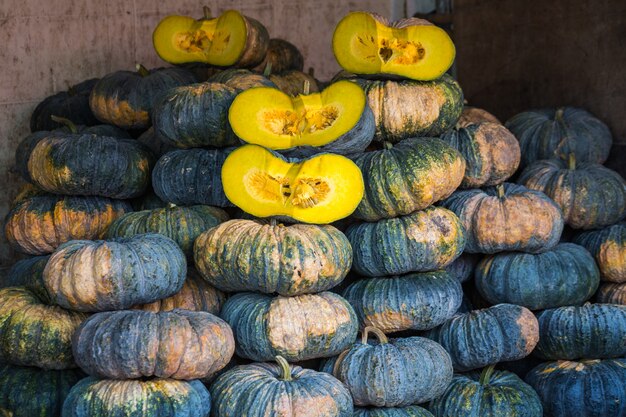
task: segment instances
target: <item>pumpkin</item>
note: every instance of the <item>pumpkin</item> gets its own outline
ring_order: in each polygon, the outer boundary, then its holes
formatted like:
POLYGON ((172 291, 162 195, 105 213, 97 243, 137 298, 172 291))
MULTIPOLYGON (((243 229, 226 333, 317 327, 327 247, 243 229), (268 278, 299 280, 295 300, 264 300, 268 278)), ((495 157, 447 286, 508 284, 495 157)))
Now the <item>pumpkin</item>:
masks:
POLYGON ((375 129, 373 115, 368 105, 366 95, 359 86, 347 80, 343 80, 332 84, 320 93, 302 94, 292 97, 275 88, 265 87, 253 88, 240 93, 233 101, 228 113, 229 120, 233 130, 238 137, 249 143, 260 145, 270 149, 283 150, 304 146, 315 147, 317 152, 332 152, 346 155, 362 152, 372 141, 375 129))
POLYGON ((44 193, 24 199, 14 206, 6 217, 4 229, 7 240, 18 251, 32 255, 39 255, 51 253, 64 242, 76 239, 96 239, 102 237, 111 223, 117 218, 133 210, 131 206, 125 201, 99 197, 67 196, 44 193))
POLYGON ((352 249, 345 235, 333 226, 327 225, 322 226, 301 224, 287 226, 273 222, 241 219, 228 221, 201 234, 195 241, 194 250, 195 264, 202 276, 212 285, 224 291, 256 291, 266 293, 277 293, 284 296, 288 296, 320 292, 334 287, 342 281, 349 271, 352 264, 352 249))
POLYGON ((626 416, 626 386, 624 382, 626 378, 626 359, 593 360, 585 360, 577 362, 565 361, 548 362, 540 365, 530 371, 526 378, 526 382, 533 387, 541 399, 545 417, 605 417, 609 416, 622 417, 626 416))
POLYGON ((495 364, 499 362, 516 360, 528 356, 537 344, 539 340, 538 322, 533 313, 524 307, 510 304, 499 304, 486 309, 474 310, 465 314, 457 314, 440 326, 425 333, 425 336, 441 344, 450 354, 455 371, 462 372, 495 364))
POLYGON ((353 398, 355 405, 364 406, 388 407, 405 406, 426 402, 441 395, 451 381, 453 373, 451 361, 447 352, 437 343, 421 337, 415 337, 388 339, 382 331, 373 327, 365 327, 362 334, 362 340, 341 354, 334 364, 333 375, 347 386, 353 398), (368 344, 368 337, 372 333, 379 341, 375 344, 368 344))
POLYGON ((232 203, 246 212, 256 217, 287 216, 301 222, 322 224, 329 223, 346 217, 355 210, 363 195, 363 181, 361 170, 350 160, 344 156, 326 153, 300 160, 289 160, 258 145, 245 145, 230 153, 222 166, 221 175, 224 192, 232 203))
POLYGON ((157 159, 163 155, 168 152, 176 149, 163 141, 161 137, 156 135, 153 126, 152 126, 141 134, 136 140, 141 143, 147 147, 157 159))
POLYGON ((68 134, 51 134, 39 141, 32 151, 28 163, 28 171, 34 183, 45 191, 60 194, 98 196, 123 199, 140 196, 148 186, 152 157, 148 149, 133 139, 119 139, 86 134, 69 135, 68 134))
POLYGON ((389 408, 380 408, 376 407, 366 408, 361 408, 355 407, 353 417, 435 417, 427 410, 418 406, 413 405, 408 407, 397 408, 393 407, 389 408))
POLYGON ((446 272, 450 275, 456 278, 459 282, 463 283, 467 281, 474 276, 474 272, 479 261, 480 257, 474 254, 462 253, 460 256, 447 266, 445 268, 446 272))
POLYGON ((198 204, 222 207, 232 206, 224 193, 221 178, 221 171, 225 160, 231 150, 215 149, 190 149, 188 150, 177 150, 166 153, 157 162, 152 173, 152 185, 155 193, 161 200, 178 205, 194 205, 198 204))
MULTIPOLYGON (((278 89, 289 96, 307 95, 320 92, 320 87, 317 80, 310 74, 295 70, 291 70, 278 74, 269 74, 268 78, 278 87, 278 89)), ((372 118, 372 127, 373 125, 373 116, 372 118)))
POLYGON ((577 161, 602 164, 608 157, 612 142, 612 136, 608 127, 601 121, 585 110, 571 107, 561 107, 526 111, 514 116, 504 124, 513 133, 520 143, 522 158, 520 167, 524 167, 535 161, 553 158, 574 153, 577 161))
POLYGON ((600 278, 598 269, 592 257, 586 249, 581 246, 570 243, 560 243, 554 249, 538 254, 531 254, 519 252, 503 253, 487 256, 480 261, 475 274, 476 287, 483 298, 493 304, 506 303, 521 305, 531 310, 538 310, 570 305, 580 305, 592 297, 598 287, 600 278))
POLYGON ((224 84, 214 83, 202 83, 172 88, 159 97, 155 104, 152 119, 156 135, 163 142, 176 148, 209 147, 222 147, 238 145, 239 140, 232 131, 228 118, 228 110, 239 91, 224 84))
POLYGON ((0 361, 21 366, 33 366, 48 370, 62 370, 76 367, 72 354, 71 345, 71 336, 85 318, 82 313, 67 311, 57 306, 45 304, 35 293, 23 287, 0 288, 0 361))
POLYGON ((270 87, 277 88, 277 86, 264 75, 255 73, 245 69, 232 68, 221 71, 211 76, 208 80, 208 82, 225 84, 227 86, 235 89, 241 91, 257 87, 270 87))
POLYGON ((217 18, 211 17, 210 12, 205 8, 205 16, 200 19, 175 15, 167 16, 159 22, 153 33, 152 38, 155 49, 160 58, 167 62, 174 64, 193 62, 201 62, 223 67, 233 66, 242 67, 252 67, 260 63, 265 57, 269 44, 269 35, 266 28, 258 21, 242 14, 235 10, 226 10, 217 18))
POLYGON ((604 227, 620 221, 626 217, 626 181, 616 172, 595 163, 576 163, 575 156, 572 152, 567 162, 557 159, 537 161, 529 165, 520 175, 518 182, 531 189, 542 191, 557 203, 563 212, 565 223, 575 229, 594 229, 604 227))
POLYGON ((457 128, 463 128, 467 126, 473 124, 478 124, 484 122, 488 122, 492 123, 501 124, 498 118, 489 112, 483 109, 465 105, 460 117, 457 123, 457 128))
POLYGON ((587 303, 582 306, 570 306, 543 310, 537 314, 540 338, 536 348, 534 354, 543 359, 552 360, 571 360, 583 358, 593 358, 598 359, 620 357, 626 356, 626 306, 609 304, 593 304, 587 303))
POLYGON ((153 312, 168 311, 176 309, 182 309, 194 311, 204 311, 215 315, 219 314, 220 310, 226 299, 226 295, 222 292, 209 285, 199 274, 195 269, 190 268, 187 273, 187 277, 180 291, 169 297, 155 301, 151 303, 133 306, 132 309, 136 309, 153 312))
POLYGON ((171 205, 161 200, 154 192, 150 187, 145 194, 130 201, 131 205, 135 211, 153 210, 154 209, 168 207, 171 205))
POLYGON ((599 267, 602 280, 617 283, 626 283, 626 222, 621 222, 614 225, 603 228, 599 230, 594 230, 583 232, 574 237, 574 242, 583 246, 593 255, 599 267))
POLYGON ((465 175, 461 184, 461 188, 476 188, 495 185, 503 182, 513 175, 519 166, 520 158, 520 150, 519 143, 510 131, 500 124, 488 122, 483 122, 450 130, 442 135, 441 139, 459 151, 466 162, 465 175))
POLYGON ((330 292, 322 292, 318 294, 308 294, 288 297, 251 293, 238 293, 229 298, 224 305, 220 315, 232 327, 236 342, 236 352, 238 356, 258 361, 271 360, 275 355, 280 355, 291 361, 299 361, 336 355, 348 347, 355 341, 358 329, 358 322, 354 310, 347 301, 338 295, 330 292))
POLYGON ((522 381, 518 376, 510 372, 494 370, 494 365, 485 368, 479 373, 475 372, 466 374, 455 375, 451 383, 442 395, 432 401, 429 405, 429 409, 436 417, 499 417, 510 416, 543 417, 543 410, 540 398, 531 386, 522 381))
POLYGON ((71 120, 74 124, 90 126, 99 124, 98 119, 94 116, 89 107, 89 96, 94 86, 100 79, 92 78, 71 86, 70 85, 67 91, 62 91, 48 97, 38 104, 31 115, 30 122, 30 132, 47 131, 59 128, 64 125, 60 122, 52 119, 51 116, 56 116, 71 120))
POLYGON ((271 67, 273 73, 280 74, 291 70, 302 71, 304 66, 304 57, 298 48, 293 44, 286 40, 278 38, 271 38, 268 44, 268 48, 265 56, 262 62, 252 69, 258 72, 264 72, 266 68, 271 67))
POLYGON ((113 379, 133 379, 147 377, 182 379, 195 379, 209 377, 224 367, 230 361, 235 349, 231 328, 221 319, 207 312, 193 311, 178 309, 166 312, 126 311, 103 312, 92 315, 75 332, 72 342, 74 358, 79 366, 88 374, 113 379))
POLYGON ((72 310, 90 312, 125 309, 137 304, 147 303, 170 296, 181 290, 186 274, 186 263, 184 254, 173 240, 158 234, 144 234, 126 238, 119 238, 103 241, 74 240, 61 245, 52 255, 44 270, 43 277, 45 285, 56 304, 72 310))
POLYGON ((24 367, 0 364, 0 417, 4 409, 8 417, 59 417, 63 403, 72 386, 82 379, 83 374, 78 370, 47 371, 32 367, 24 367))
POLYGON ((466 232, 465 252, 491 254, 503 251, 519 251, 537 253, 552 249, 559 241, 564 225, 562 213, 558 205, 543 193, 528 189, 523 186, 510 183, 504 183, 494 187, 457 191, 440 204, 455 213, 460 219, 466 232))
POLYGON ((290 365, 282 356, 276 357, 277 364, 267 363, 256 363, 236 367, 219 376, 211 386, 210 390, 213 400, 212 417, 221 417, 244 416, 249 417, 281 416, 316 417, 326 416, 339 417, 353 417, 353 403, 348 390, 340 381, 328 374, 290 365))
POLYGON ((346 70, 357 74, 396 75, 417 80, 432 80, 441 77, 451 66, 455 57, 455 46, 446 31, 423 19, 409 18, 391 22, 377 14, 365 12, 352 12, 345 16, 337 25, 333 34, 332 45, 335 57, 340 66, 346 70))
POLYGON ((463 109, 463 93, 458 83, 451 77, 444 74, 441 78, 431 81, 395 80, 377 80, 359 79, 355 80, 367 94, 369 104, 374 114, 376 129, 374 140, 381 142, 389 142, 396 143, 404 139, 412 137, 436 137, 455 126, 463 109))
POLYGON ((364 153, 353 159, 363 174, 365 189, 363 198, 353 216, 367 221, 373 221, 405 215, 421 210, 452 194, 461 183, 466 167, 464 159, 459 152, 441 140, 426 138, 410 138, 402 141, 394 146, 389 142, 384 149, 364 153))
POLYGON ((21 260, 15 263, 4 277, 0 281, 0 288, 11 287, 23 287, 33 293, 42 301, 47 304, 52 304, 51 299, 44 284, 43 277, 43 271, 49 259, 49 255, 44 256, 37 256, 21 260))
POLYGON ((136 71, 118 71, 105 75, 94 87, 91 93, 89 103, 91 110, 99 120, 127 129, 147 129, 151 124, 151 115, 155 100, 161 94, 171 88, 189 84, 196 82, 195 76, 190 72, 181 68, 164 68, 148 70, 138 63, 136 71))
POLYGON ((365 279, 357 281, 348 286, 342 293, 343 297, 352 305, 357 315, 361 327, 372 326, 377 328, 386 333, 408 330, 424 330, 431 329, 441 324, 454 315, 460 306, 463 293, 459 281, 444 271, 425 273, 414 273, 398 277, 388 277, 365 279))
POLYGON ((596 301, 599 303, 618 304, 622 305, 626 305, 626 283, 602 283, 599 288, 596 294, 596 301))
POLYGON ((182 381, 170 379, 130 380, 101 380, 94 377, 88 377, 83 379, 71 389, 63 405, 62 417, 111 417, 115 416, 138 417, 210 417, 211 397, 208 391, 200 381, 182 381))
POLYGON ((215 207, 203 205, 183 207, 174 206, 128 213, 116 219, 109 227, 107 231, 107 237, 130 237, 138 234, 151 233, 157 233, 168 237, 175 241, 184 253, 190 257, 192 254, 194 241, 201 233, 227 220, 229 216, 224 210, 215 207))
POLYGON ((354 254, 353 269, 359 274, 371 277, 400 274, 415 271, 432 271, 444 268, 452 262, 462 253, 465 243, 465 233, 461 223, 454 213, 444 208, 432 206, 405 216, 381 220, 373 223, 361 222, 350 225, 346 231, 346 235, 352 246, 354 254))

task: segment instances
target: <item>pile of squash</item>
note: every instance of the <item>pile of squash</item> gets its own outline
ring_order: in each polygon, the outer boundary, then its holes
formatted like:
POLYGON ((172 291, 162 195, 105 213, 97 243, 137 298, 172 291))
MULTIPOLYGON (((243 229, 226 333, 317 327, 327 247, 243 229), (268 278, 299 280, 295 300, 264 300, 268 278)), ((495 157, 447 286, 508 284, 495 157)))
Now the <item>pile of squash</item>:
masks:
POLYGON ((88 80, 43 101, 32 114, 31 133, 16 149, 16 168, 27 184, 13 204, 3 226, 7 241, 25 256, 0 281, 0 415, 19 417, 339 417, 626 416, 626 222, 626 181, 604 166, 612 141, 609 129, 590 113, 573 107, 522 112, 503 125, 487 111, 465 106, 460 85, 446 73, 454 59, 454 45, 443 29, 414 18, 393 22, 373 13, 353 12, 344 17, 335 28, 332 48, 343 71, 326 84, 303 72, 303 56, 290 42, 271 38, 263 24, 232 9, 214 19, 206 7, 202 19, 168 16, 154 29, 154 49, 172 67, 115 72, 100 79, 88 80))

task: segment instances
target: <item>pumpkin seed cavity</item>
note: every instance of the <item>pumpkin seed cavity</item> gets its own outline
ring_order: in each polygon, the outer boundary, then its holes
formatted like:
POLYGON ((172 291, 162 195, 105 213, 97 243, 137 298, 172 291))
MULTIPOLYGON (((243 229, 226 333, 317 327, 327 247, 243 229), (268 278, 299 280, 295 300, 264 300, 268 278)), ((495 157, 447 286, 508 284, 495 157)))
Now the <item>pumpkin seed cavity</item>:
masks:
POLYGON ((256 169, 251 171, 244 177, 244 183, 250 194, 259 199, 268 200, 282 200, 284 205, 290 204, 302 208, 309 208, 313 207, 325 199, 330 191, 330 187, 328 183, 318 178, 296 178, 292 184, 290 178, 274 176, 260 170, 256 169))
POLYGON ((281 135, 296 136, 300 136, 304 133, 314 133, 321 130, 324 130, 332 126, 339 116, 339 109, 334 106, 325 106, 318 110, 303 110, 300 112, 296 112, 289 110, 276 110, 266 111, 263 115, 263 119, 265 123, 265 128, 274 134, 281 135))
POLYGON ((423 59, 425 55, 425 50, 421 43, 397 38, 392 38, 390 39, 382 39, 380 42, 379 55, 384 63, 391 61, 396 64, 405 65, 411 65, 416 63, 423 59))
POLYGON ((222 53, 225 49, 230 39, 230 34, 220 32, 222 31, 209 32, 201 30, 178 33, 177 38, 177 43, 180 49, 193 53, 199 53, 197 52, 207 53, 210 48, 213 47, 212 53, 222 53))

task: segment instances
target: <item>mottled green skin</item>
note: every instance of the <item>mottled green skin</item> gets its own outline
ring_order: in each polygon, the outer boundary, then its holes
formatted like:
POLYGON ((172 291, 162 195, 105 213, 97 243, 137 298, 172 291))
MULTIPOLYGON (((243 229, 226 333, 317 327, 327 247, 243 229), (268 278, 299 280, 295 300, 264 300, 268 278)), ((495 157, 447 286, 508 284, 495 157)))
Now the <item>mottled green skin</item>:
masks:
POLYGON ((13 287, 17 286, 24 287, 35 294, 41 300, 47 304, 52 304, 51 298, 46 289, 43 279, 43 271, 50 256, 47 255, 43 256, 38 256, 21 260, 15 263, 8 272, 7 276, 0 280, 0 288, 13 287))
POLYGON ((61 409, 64 401, 72 386, 84 377, 80 370, 48 371, 32 367, 24 367, 0 364, 0 409, 11 413, 11 417, 60 417, 61 409))
POLYGON ((196 238, 203 232, 227 220, 229 216, 224 210, 215 207, 200 205, 184 207, 167 207, 128 213, 117 219, 110 225, 107 231, 107 237, 130 237, 138 234, 151 233, 161 234, 174 240, 188 257, 192 256, 193 244, 196 238))
POLYGON ((533 110, 516 114, 504 124, 515 136, 520 142, 522 159, 520 165, 521 169, 534 161, 553 158, 573 152, 578 162, 591 162, 601 164, 607 159, 612 143, 612 136, 610 131, 604 123, 583 109, 565 107, 561 117, 555 117, 559 109, 547 109, 533 110))
POLYGON ((210 417, 211 397, 208 391, 200 381, 181 381, 169 379, 153 379, 145 381, 137 380, 100 380, 94 377, 86 377, 72 388, 63 405, 62 417, 210 417))
POLYGON ((540 340, 533 354, 545 360, 572 360, 584 358, 592 358, 596 359, 621 357, 626 356, 626 306, 609 304, 588 304, 578 307, 565 307, 543 310, 536 315, 539 323, 540 340))
POLYGON ((208 82, 224 84, 239 91, 242 91, 250 88, 259 87, 269 87, 278 88, 273 82, 263 75, 257 74, 245 69, 239 69, 233 68, 221 71, 209 77, 208 82))
POLYGON ((155 104, 152 119, 156 135, 165 143, 178 148, 211 147, 223 147, 239 145, 240 141, 232 130, 228 117, 228 110, 238 92, 237 90, 224 84, 212 83, 203 83, 179 87, 170 89, 157 100, 155 104))
POLYGON ((492 304, 505 303, 517 304, 535 310, 571 305, 579 305, 591 298, 597 289, 600 281, 599 271, 590 253, 581 246, 570 243, 561 243, 549 251, 538 254, 530 254, 519 252, 508 252, 487 256, 480 261, 475 272, 475 283, 480 295, 492 304))
POLYGON ((340 381, 328 374, 295 366, 290 368, 290 381, 283 380, 281 368, 274 364, 266 363, 255 363, 248 365, 238 366, 220 375, 210 387, 213 402, 212 417, 232 417, 239 416, 254 417, 287 416, 346 417, 353 417, 353 404, 349 391, 340 381))
POLYGON ((539 397, 532 387, 525 383, 516 375, 510 372, 497 370, 484 381, 480 381, 481 374, 476 372, 456 375, 443 394, 429 404, 429 410, 437 417, 543 417, 542 405, 539 397))
POLYGON ((434 417, 428 410, 418 406, 408 406, 401 408, 379 408, 375 407, 367 408, 359 408, 355 407, 353 417, 434 417))
POLYGON ((372 221, 404 215, 423 209, 448 196, 457 188, 463 178, 464 166, 462 155, 443 141, 433 138, 410 138, 402 141, 391 148, 363 153, 353 160, 363 173, 364 189, 363 199, 353 214, 356 218, 368 221, 372 221))
POLYGON ((357 281, 346 288, 342 294, 354 308, 362 328, 366 326, 373 326, 385 332, 393 332, 412 329, 417 330, 424 330, 431 329, 441 324, 454 315, 460 306, 463 294, 459 281, 444 271, 422 273, 413 273, 398 277, 387 277, 364 279, 357 281))
POLYGON ((574 242, 583 246, 593 255, 599 267, 602 279, 609 282, 622 283, 626 282, 626 222, 621 222, 598 230, 585 231, 575 236, 573 240, 574 242))
POLYGON ((444 268, 455 260, 462 253, 465 246, 465 231, 458 217, 450 211, 444 208, 432 206, 405 216, 382 220, 373 223, 361 222, 350 225, 345 232, 354 252, 353 267, 354 271, 361 275, 370 277, 401 274, 411 272, 433 271, 444 268))
POLYGON ((529 372, 525 380, 537 393, 541 399, 545 417, 626 417, 626 409, 626 359, 591 360, 576 362, 563 361, 549 362, 539 365, 529 372))

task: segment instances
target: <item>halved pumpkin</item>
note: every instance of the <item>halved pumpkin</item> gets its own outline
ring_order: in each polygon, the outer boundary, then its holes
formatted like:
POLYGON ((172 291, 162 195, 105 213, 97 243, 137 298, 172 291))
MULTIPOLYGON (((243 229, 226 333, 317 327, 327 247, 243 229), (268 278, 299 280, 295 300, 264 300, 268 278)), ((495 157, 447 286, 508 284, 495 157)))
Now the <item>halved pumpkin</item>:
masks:
POLYGON ((243 210, 257 217, 287 216, 301 222, 323 224, 332 222, 350 215, 357 207, 363 196, 364 188, 361 170, 348 158, 334 154, 323 154, 302 160, 289 160, 258 145, 244 145, 231 153, 226 159, 222 168, 222 183, 227 198, 234 204, 243 210))
POLYGON ((353 12, 344 17, 335 28, 332 42, 334 54, 340 66, 350 72, 358 74, 394 74, 417 80, 432 80, 438 78, 449 69, 455 59, 455 47, 447 32, 425 20, 413 18, 399 20, 391 23, 381 16, 365 12, 353 12))
POLYGON ((320 93, 316 93, 291 97, 278 89, 266 87, 250 89, 239 94, 233 102, 229 110, 230 125, 237 136, 249 143, 256 144, 275 150, 289 149, 302 146, 319 147, 319 151, 329 151, 335 153, 346 154, 362 152, 373 139, 375 128, 373 114, 367 103, 367 98, 362 88, 355 83, 343 80, 332 84, 320 93))
POLYGON ((200 62, 218 66, 227 66, 236 65, 240 67, 250 67, 258 64, 264 59, 269 43, 269 35, 266 28, 259 22, 234 10, 227 10, 217 18, 212 18, 208 16, 198 20, 191 17, 172 15, 161 20, 153 33, 153 44, 158 55, 164 60, 173 64, 200 62))

